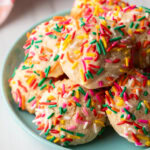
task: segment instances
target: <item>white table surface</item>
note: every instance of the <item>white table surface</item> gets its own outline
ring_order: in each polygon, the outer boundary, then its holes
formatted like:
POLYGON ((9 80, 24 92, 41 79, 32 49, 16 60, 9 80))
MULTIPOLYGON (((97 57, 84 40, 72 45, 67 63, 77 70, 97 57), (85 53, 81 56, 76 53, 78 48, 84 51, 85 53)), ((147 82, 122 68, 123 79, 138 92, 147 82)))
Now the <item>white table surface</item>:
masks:
MULTIPOLYGON (((19 36, 24 32, 30 27, 42 19, 46 18, 54 13, 59 12, 70 9, 73 3, 73 0, 16 0, 16 4, 10 15, 7 20, 1 28, 0 26, 0 68, 3 61, 4 56, 5 56, 9 49, 19 36)), ((5 105, 0 94, 0 150, 51 150, 53 149, 48 146, 43 144, 38 141, 21 129, 17 124, 12 118, 5 105)), ((150 7, 150 0, 136 0, 136 3, 142 5, 146 5, 144 6, 150 7)), ((135 1, 133 0, 127 0, 132 3, 135 1)))

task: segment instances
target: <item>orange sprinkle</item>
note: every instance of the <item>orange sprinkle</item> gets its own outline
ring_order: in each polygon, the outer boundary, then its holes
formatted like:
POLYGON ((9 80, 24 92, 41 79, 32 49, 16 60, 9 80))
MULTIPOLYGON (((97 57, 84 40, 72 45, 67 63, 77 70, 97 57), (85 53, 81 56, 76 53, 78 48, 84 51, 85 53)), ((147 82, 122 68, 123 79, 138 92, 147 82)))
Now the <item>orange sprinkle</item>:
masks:
POLYGON ((53 19, 54 21, 61 20, 65 19, 65 17, 63 16, 54 16, 53 19))
POLYGON ((149 44, 150 42, 146 40, 145 42, 144 40, 143 48, 146 48, 149 44))
POLYGON ((50 73, 51 73, 56 69, 59 64, 58 60, 55 65, 50 69, 50 73))
POLYGON ((53 50, 47 47, 45 48, 46 50, 47 51, 51 53, 53 52, 53 50))
POLYGON ((113 81, 115 79, 112 77, 106 77, 106 80, 109 81, 113 81))
POLYGON ((130 77, 126 77, 125 80, 124 80, 122 85, 124 86, 127 82, 129 78, 130 77))
POLYGON ((73 100, 69 100, 70 103, 74 106, 76 106, 75 102, 73 100))
POLYGON ((24 110, 25 110, 25 96, 22 95, 22 102, 21 109, 24 110))
POLYGON ((74 62, 70 57, 68 51, 67 54, 67 58, 71 63, 75 63, 74 62))
POLYGON ((120 110, 114 107, 112 107, 112 111, 113 110, 117 112, 121 111, 120 110))
POLYGON ((26 35, 27 39, 29 39, 30 35, 30 33, 28 31, 26 35))
POLYGON ((113 100, 108 91, 105 91, 106 94, 109 98, 112 104, 115 104, 114 100, 113 100))

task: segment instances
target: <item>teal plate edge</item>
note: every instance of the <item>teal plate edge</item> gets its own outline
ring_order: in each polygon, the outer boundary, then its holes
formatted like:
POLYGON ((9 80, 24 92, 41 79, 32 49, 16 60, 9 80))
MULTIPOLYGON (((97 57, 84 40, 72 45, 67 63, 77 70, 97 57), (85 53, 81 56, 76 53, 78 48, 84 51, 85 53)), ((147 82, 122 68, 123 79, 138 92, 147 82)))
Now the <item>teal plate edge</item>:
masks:
MULTIPOLYGON (((84 145, 78 146, 77 147, 75 146, 67 148, 61 146, 53 143, 46 140, 42 137, 37 135, 37 133, 33 131, 35 129, 32 129, 29 127, 30 125, 24 123, 23 118, 20 117, 22 116, 18 114, 16 110, 17 110, 17 106, 15 104, 12 100, 11 93, 9 96, 6 94, 8 89, 10 93, 10 90, 8 86, 6 86, 6 84, 8 85, 8 80, 4 79, 6 78, 8 79, 5 74, 6 70, 6 68, 8 68, 7 73, 8 71, 9 73, 9 68, 11 70, 15 67, 9 63, 9 58, 13 57, 12 54, 16 52, 13 52, 16 47, 16 46, 18 43, 19 40, 20 42, 22 38, 25 37, 26 33, 30 31, 39 24, 50 19, 54 16, 63 16, 69 14, 70 10, 68 10, 63 12, 53 14, 49 17, 46 19, 45 19, 34 25, 18 38, 18 39, 15 43, 10 49, 7 53, 4 59, 4 61, 2 65, 1 76, 0 75, 1 81, 0 79, 2 98, 7 106, 8 109, 13 118, 17 123, 20 127, 22 127, 25 131, 26 132, 31 135, 42 143, 49 145, 51 149, 60 150, 79 149, 83 150, 84 148, 85 150, 84 145), (10 68, 8 67, 10 67, 13 66, 13 68, 10 68), (15 106, 15 110, 14 108, 15 106)), ((118 148, 124 150, 123 145, 122 145, 118 143, 120 146, 115 147, 116 143, 116 140, 115 142, 116 137, 123 143, 129 145, 124 149, 131 150, 140 150, 144 149, 140 147, 136 147, 131 143, 129 143, 124 139, 118 136, 114 133, 115 135, 111 135, 111 132, 114 132, 112 128, 111 127, 107 127, 103 137, 102 138, 99 142, 100 143, 99 146, 102 144, 103 145, 102 142, 107 140, 111 140, 114 146, 114 148, 110 146, 108 142, 108 147, 106 145, 105 150, 115 149, 118 150, 118 148), (106 140, 102 140, 103 138, 106 140), (109 137, 110 135, 110 139, 109 137)), ((21 62, 23 58, 23 51, 21 51, 21 53, 16 55, 21 55, 17 57, 20 59, 13 59, 15 65, 16 67, 17 62, 21 62)), ((32 115, 30 115, 26 112, 21 112, 26 118, 26 116, 30 117, 30 120, 35 117, 32 115)), ((88 150, 91 150, 92 146, 94 146, 93 148, 95 149, 94 142, 90 142, 86 147, 89 147, 88 150), (91 146, 89 145, 93 145, 91 146)), ((96 149, 104 150, 103 149, 105 148, 103 146, 102 147, 98 147, 96 149)), ((23 45, 25 41, 23 39, 22 44, 23 45)), ((143 148, 146 150, 150 150, 150 148, 148 149, 143 148)), ((87 150, 87 148, 85 149, 87 150)))

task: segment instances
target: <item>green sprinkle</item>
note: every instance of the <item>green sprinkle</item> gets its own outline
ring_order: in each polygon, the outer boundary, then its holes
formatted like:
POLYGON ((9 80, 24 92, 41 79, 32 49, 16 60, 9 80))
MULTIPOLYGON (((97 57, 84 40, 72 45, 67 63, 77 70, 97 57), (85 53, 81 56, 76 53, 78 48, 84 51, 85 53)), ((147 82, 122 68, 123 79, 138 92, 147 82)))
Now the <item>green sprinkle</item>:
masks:
POLYGON ((51 86, 54 88, 55 88, 55 86, 52 82, 51 86))
POLYGON ((49 37, 53 39, 57 39, 57 36, 51 34, 47 36, 49 36, 49 37))
POLYGON ((74 133, 74 132, 67 130, 63 128, 60 128, 60 130, 68 133, 73 135, 74 133))
POLYGON ((47 84, 44 85, 39 89, 42 90, 46 87, 47 87, 47 84))
POLYGON ((46 118, 49 119, 52 117, 54 117, 52 116, 56 113, 53 113, 46 118))
POLYGON ((91 107, 90 109, 92 112, 94 108, 95 109, 94 107, 91 107))
POLYGON ((68 33, 65 37, 66 40, 69 35, 68 33))
POLYGON ((96 35, 96 32, 92 32, 93 35, 96 35))
POLYGON ((62 116, 63 113, 63 108, 61 107, 59 107, 59 111, 62 116))
POLYGON ((146 96, 148 95, 148 92, 146 91, 144 91, 143 95, 146 96))
POLYGON ((81 92, 85 97, 86 93, 83 89, 84 88, 80 87, 78 88, 79 92, 81 92))
POLYGON ((40 86, 45 82, 46 78, 43 78, 38 84, 38 86, 40 86))
POLYGON ((22 70, 25 70, 31 68, 27 66, 22 66, 22 70))
POLYGON ((128 114, 130 114, 130 113, 126 108, 122 109, 128 114))
POLYGON ((150 11, 150 9, 144 6, 140 6, 143 8, 150 11))
POLYGON ((32 46, 34 44, 34 40, 32 40, 31 43, 32 46))
POLYGON ((112 42, 117 41, 122 39, 122 37, 115 37, 117 38, 113 38, 108 41, 112 42))
POLYGON ((116 114, 117 114, 117 112, 113 110, 112 109, 111 107, 107 105, 108 110, 109 109, 116 114))
POLYGON ((142 129, 145 135, 149 134, 147 133, 149 132, 147 132, 145 127, 142 127, 142 129))
POLYGON ((124 118, 124 114, 123 113, 120 117, 120 118, 124 118))
POLYGON ((28 100, 28 104, 29 103, 35 99, 35 96, 34 96, 28 100))
POLYGON ((120 93, 120 97, 123 97, 123 95, 127 88, 125 86, 121 94, 120 93))
POLYGON ((42 43, 42 40, 38 40, 40 41, 35 41, 35 43, 42 43))
POLYGON ((74 96, 75 94, 75 90, 73 90, 71 96, 74 96))
POLYGON ((41 75, 36 72, 37 71, 32 71, 37 75, 39 76, 41 75))
POLYGON ((82 24, 81 22, 81 27, 85 25, 84 21, 82 24))
POLYGON ((134 127, 137 131, 139 128, 135 126, 134 127))
POLYGON ((76 136, 83 137, 86 135, 81 133, 80 133, 76 133, 75 132, 76 136))
POLYGON ((39 35, 39 37, 43 37, 43 35, 39 35))
POLYGON ((88 69, 87 72, 87 73, 90 77, 91 78, 93 79, 94 78, 92 74, 88 69))
POLYGON ((47 78, 51 67, 51 66, 48 66, 45 70, 45 74, 47 78))
POLYGON ((91 103, 91 99, 89 99, 86 105, 86 107, 88 107, 89 108, 91 103))
POLYGON ((91 41, 90 44, 93 44, 97 42, 95 38, 94 40, 91 41))
POLYGON ((57 107, 57 105, 49 105, 48 108, 52 108, 57 107))
POLYGON ((50 129, 48 129, 45 134, 46 137, 49 133, 50 129))
POLYGON ((66 113, 67 112, 67 108, 64 108, 63 111, 63 113, 66 113))
POLYGON ((49 140, 52 142, 57 138, 54 136, 49 140))
POLYGON ((150 10, 148 11, 149 10, 145 11, 145 12, 150 14, 150 10))
POLYGON ((25 49, 30 49, 31 47, 31 45, 30 45, 25 49))
POLYGON ((64 138, 65 136, 66 135, 61 135, 60 138, 64 138))
POLYGON ((34 47, 38 49, 40 47, 38 45, 34 45, 36 46, 34 47))
POLYGON ((146 18, 146 16, 144 16, 140 18, 137 20, 140 21, 146 18))
POLYGON ((138 104, 137 108, 136 109, 136 110, 140 110, 141 109, 141 105, 142 101, 141 100, 138 104))
POLYGON ((24 58, 24 61, 26 61, 27 57, 28 59, 29 54, 28 52, 24 58))
POLYGON ((17 68, 16 66, 11 77, 13 78, 15 75, 17 68))
POLYGON ((66 141, 63 143, 65 147, 68 147, 70 142, 71 141, 66 141))
POLYGON ((122 26, 115 27, 114 30, 116 30, 126 27, 125 25, 120 25, 122 26))
POLYGON ((100 68, 96 74, 99 75, 104 71, 104 68, 100 68))
POLYGON ((130 24, 130 28, 133 28, 134 24, 134 22, 131 22, 130 24))
POLYGON ((109 93, 112 98, 114 98, 114 96, 112 94, 111 90, 109 90, 109 93))
POLYGON ((88 80, 90 78, 88 74, 86 73, 85 75, 88 80))
POLYGON ((101 136, 103 133, 105 129, 105 127, 103 127, 98 134, 98 136, 101 136))
POLYGON ((30 68, 33 68, 34 66, 34 64, 32 64, 30 68))
POLYGON ((132 120, 136 120, 136 119, 135 115, 131 114, 130 113, 132 120))
POLYGON ((106 53, 102 40, 100 39, 99 41, 103 54, 106 55, 106 53))
POLYGON ((135 30, 136 29, 139 27, 139 23, 138 22, 135 26, 135 30))
POLYGON ((148 114, 148 110, 149 109, 145 108, 145 114, 148 114))
POLYGON ((118 32, 123 36, 124 36, 124 32, 122 30, 118 29, 118 32))
POLYGON ((100 46, 98 42, 96 42, 96 45, 98 53, 101 54, 102 53, 101 50, 100 46))
POLYGON ((81 107, 81 104, 76 102, 76 106, 81 107))
POLYGON ((54 58, 54 61, 57 61, 59 57, 58 53, 54 58))
POLYGON ((105 18, 101 16, 99 16, 99 19, 101 19, 105 20, 105 18))

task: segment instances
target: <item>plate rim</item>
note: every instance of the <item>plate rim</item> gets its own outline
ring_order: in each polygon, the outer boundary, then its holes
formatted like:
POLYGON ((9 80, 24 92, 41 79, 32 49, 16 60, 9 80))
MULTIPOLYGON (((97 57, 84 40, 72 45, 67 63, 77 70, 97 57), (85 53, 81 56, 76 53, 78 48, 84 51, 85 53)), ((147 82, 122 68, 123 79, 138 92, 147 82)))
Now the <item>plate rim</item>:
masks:
POLYGON ((51 148, 54 148, 58 150, 70 150, 70 148, 66 148, 60 145, 58 145, 49 141, 48 141, 40 136, 39 136, 30 129, 19 117, 16 113, 15 110, 14 110, 6 96, 6 94, 4 88, 4 70, 8 60, 8 58, 10 55, 10 54, 14 48, 16 44, 17 44, 19 40, 20 41, 22 37, 26 35, 26 33, 33 29, 38 25, 45 21, 50 19, 54 16, 62 16, 66 15, 70 13, 70 9, 67 10, 59 12, 53 13, 48 17, 34 24, 24 32, 15 40, 14 44, 12 44, 6 53, 4 57, 4 60, 2 64, 0 76, 0 85, 1 83, 0 89, 2 97, 2 99, 7 107, 7 111, 8 110, 10 115, 11 115, 13 119, 19 127, 23 129, 23 131, 30 135, 42 143, 46 144, 47 145, 51 146, 51 148))

